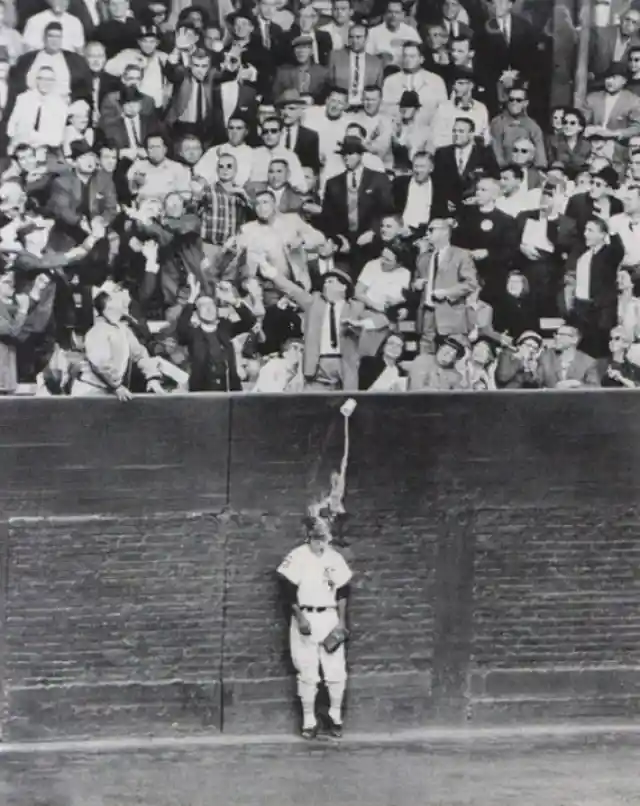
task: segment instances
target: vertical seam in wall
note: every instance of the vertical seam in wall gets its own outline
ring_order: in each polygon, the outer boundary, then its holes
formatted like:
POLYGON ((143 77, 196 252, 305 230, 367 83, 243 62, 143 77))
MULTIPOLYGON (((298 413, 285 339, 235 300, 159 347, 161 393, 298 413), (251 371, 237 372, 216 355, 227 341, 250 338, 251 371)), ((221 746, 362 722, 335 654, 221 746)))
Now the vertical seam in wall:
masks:
POLYGON ((219 676, 219 708, 220 734, 224 733, 225 721, 225 658, 228 598, 228 562, 227 551, 228 531, 227 527, 231 506, 231 480, 233 416, 234 398, 229 395, 228 400, 226 476, 226 494, 225 509, 226 517, 219 519, 219 528, 222 533, 222 586, 221 609, 221 636, 219 676))
POLYGON ((6 634, 7 626, 6 622, 7 610, 9 563, 10 546, 9 541, 9 523, 5 520, 0 522, 0 646, 0 741, 3 740, 8 716, 8 702, 6 685, 7 667, 7 645, 6 634))

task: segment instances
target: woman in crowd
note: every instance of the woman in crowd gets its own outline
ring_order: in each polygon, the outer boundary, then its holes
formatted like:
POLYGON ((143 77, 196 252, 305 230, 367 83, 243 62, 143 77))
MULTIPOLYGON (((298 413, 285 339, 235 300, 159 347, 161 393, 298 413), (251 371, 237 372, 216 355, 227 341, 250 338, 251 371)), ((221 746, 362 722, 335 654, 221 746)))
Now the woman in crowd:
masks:
POLYGON ((359 389, 374 392, 395 392, 406 391, 408 374, 402 367, 400 363, 404 350, 404 340, 400 333, 390 332, 377 350, 376 355, 362 358, 359 369, 359 389))

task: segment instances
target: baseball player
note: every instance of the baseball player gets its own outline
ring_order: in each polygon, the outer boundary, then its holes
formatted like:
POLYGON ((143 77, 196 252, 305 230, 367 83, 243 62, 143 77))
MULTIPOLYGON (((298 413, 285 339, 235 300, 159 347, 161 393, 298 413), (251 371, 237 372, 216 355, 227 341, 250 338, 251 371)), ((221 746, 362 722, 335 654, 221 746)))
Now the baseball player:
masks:
POLYGON ((318 732, 315 705, 321 669, 328 691, 330 700, 329 721, 329 734, 335 737, 342 737, 342 707, 347 678, 345 652, 347 604, 352 573, 343 556, 330 546, 331 530, 328 522, 320 517, 308 516, 305 520, 307 541, 289 553, 277 570, 292 611, 290 634, 290 648, 292 660, 297 672, 297 686, 303 714, 302 738, 314 739, 318 732))

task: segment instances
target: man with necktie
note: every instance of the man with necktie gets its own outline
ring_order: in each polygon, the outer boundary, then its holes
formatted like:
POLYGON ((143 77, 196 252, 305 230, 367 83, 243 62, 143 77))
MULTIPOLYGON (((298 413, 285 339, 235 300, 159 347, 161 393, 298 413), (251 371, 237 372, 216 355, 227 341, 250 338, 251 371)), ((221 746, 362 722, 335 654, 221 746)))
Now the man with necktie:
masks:
POLYGON ((479 286, 474 262, 468 251, 451 245, 452 220, 447 218, 433 218, 426 229, 426 238, 418 240, 421 251, 417 261, 416 279, 413 284, 414 289, 421 292, 417 318, 417 325, 420 338, 420 359, 415 360, 423 363, 436 353, 438 337, 454 336, 459 343, 466 344, 474 325, 470 303, 472 297, 478 290, 479 286))
POLYGON ((260 265, 260 273, 283 293, 295 301, 304 313, 304 344, 303 369, 305 389, 320 391, 354 391, 358 389, 358 337, 349 322, 356 317, 357 307, 352 303, 353 281, 349 275, 336 267, 324 274, 322 280, 322 292, 308 292, 283 276, 264 260, 260 265))
POLYGON ((393 212, 393 198, 390 180, 385 174, 364 167, 363 158, 366 148, 361 138, 346 135, 339 149, 347 169, 337 176, 330 178, 326 184, 322 215, 323 231, 349 252, 352 271, 359 272, 368 258, 366 248, 372 244, 379 229, 381 220, 384 216, 393 212))

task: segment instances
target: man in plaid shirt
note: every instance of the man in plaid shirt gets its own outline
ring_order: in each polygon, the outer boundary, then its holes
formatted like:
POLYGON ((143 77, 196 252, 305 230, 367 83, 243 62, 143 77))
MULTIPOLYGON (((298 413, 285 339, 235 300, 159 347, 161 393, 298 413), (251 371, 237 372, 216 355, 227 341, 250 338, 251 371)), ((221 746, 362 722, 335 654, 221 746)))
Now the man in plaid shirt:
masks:
POLYGON ((224 244, 236 234, 248 219, 249 204, 245 191, 234 183, 237 170, 237 160, 232 154, 221 153, 218 159, 217 168, 218 181, 212 186, 203 179, 196 180, 199 186, 199 202, 198 207, 202 220, 202 238, 206 266, 204 268, 207 278, 214 283, 220 279, 225 261, 223 260, 224 244))

